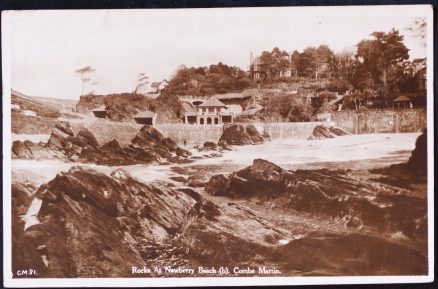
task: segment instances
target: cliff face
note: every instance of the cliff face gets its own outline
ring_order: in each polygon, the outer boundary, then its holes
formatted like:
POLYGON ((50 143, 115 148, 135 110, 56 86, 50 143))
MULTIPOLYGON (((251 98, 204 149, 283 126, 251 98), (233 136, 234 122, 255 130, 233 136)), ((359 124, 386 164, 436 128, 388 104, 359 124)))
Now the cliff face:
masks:
POLYGON ((141 94, 131 93, 118 93, 120 94, 98 95, 87 95, 81 96, 79 101, 76 106, 76 111, 82 113, 91 113, 92 109, 102 106, 105 106, 107 113, 107 118, 113 121, 126 122, 134 122, 133 117, 140 111, 150 110, 158 113, 158 122, 173 122, 177 121, 183 108, 176 96, 170 99, 163 96, 153 99, 141 94))

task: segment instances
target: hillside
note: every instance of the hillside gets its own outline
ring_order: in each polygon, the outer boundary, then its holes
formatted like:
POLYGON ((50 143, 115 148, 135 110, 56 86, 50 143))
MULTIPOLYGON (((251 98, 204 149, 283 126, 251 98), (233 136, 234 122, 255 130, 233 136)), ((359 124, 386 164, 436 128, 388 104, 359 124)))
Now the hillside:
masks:
POLYGON ((34 99, 38 101, 40 101, 56 108, 61 111, 64 110, 68 112, 74 111, 76 108, 77 100, 67 99, 63 99, 51 97, 47 97, 35 96, 34 99))
POLYGON ((28 96, 12 89, 11 94, 11 103, 20 107, 19 110, 26 110, 35 112, 36 116, 56 118, 60 116, 60 109, 56 106, 51 103, 45 101, 45 99, 36 97, 28 96))
POLYGON ((90 114, 92 109, 102 106, 104 106, 108 112, 107 116, 111 121, 129 122, 133 122, 133 116, 139 112, 147 110, 156 112, 158 115, 158 122, 177 122, 181 117, 182 106, 176 97, 172 95, 161 95, 157 98, 151 99, 144 95, 132 93, 117 93, 119 94, 99 95, 85 95, 81 96, 79 101, 76 106, 76 112, 90 114))

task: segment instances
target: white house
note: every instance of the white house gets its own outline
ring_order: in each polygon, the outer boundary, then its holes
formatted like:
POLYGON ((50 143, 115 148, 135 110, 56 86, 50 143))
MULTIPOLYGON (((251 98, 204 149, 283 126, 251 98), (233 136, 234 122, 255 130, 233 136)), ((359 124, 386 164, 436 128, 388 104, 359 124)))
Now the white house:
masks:
POLYGON ((158 93, 165 89, 168 84, 169 84, 167 80, 165 79, 160 82, 152 82, 151 85, 151 92, 154 93, 158 93))

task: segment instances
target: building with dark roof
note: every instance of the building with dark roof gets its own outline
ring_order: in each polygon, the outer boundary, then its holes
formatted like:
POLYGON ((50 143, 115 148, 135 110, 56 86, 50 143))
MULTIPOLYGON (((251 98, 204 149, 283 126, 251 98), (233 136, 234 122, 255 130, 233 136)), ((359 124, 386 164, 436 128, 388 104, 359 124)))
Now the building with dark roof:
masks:
POLYGON ((152 126, 156 124, 157 115, 155 112, 147 111, 144 111, 140 112, 133 117, 135 122, 139 124, 145 124, 152 125, 152 126))
POLYGON ((92 111, 95 117, 100 118, 106 118, 107 114, 107 110, 106 110, 105 106, 101 106, 99 107, 92 110, 92 111))

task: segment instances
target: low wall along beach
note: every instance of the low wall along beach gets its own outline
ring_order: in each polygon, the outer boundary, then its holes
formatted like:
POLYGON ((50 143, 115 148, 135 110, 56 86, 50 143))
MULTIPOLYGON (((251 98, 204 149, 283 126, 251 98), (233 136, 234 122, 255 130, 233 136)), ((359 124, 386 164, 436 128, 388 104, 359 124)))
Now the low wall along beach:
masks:
POLYGON ((426 127, 427 121, 426 110, 421 108, 415 109, 387 109, 383 110, 343 111, 335 112, 331 113, 331 121, 335 123, 338 126, 354 134, 383 133, 395 133, 422 132, 426 127))
MULTIPOLYGON (((196 125, 174 124, 158 124, 153 126, 162 133, 165 137, 169 137, 182 146, 186 140, 187 145, 191 145, 202 144, 207 141, 211 141, 217 143, 222 135, 223 129, 223 125, 196 125)), ((79 122, 71 121, 72 129, 77 133, 82 127, 89 129, 96 137, 101 145, 113 139, 117 139, 121 145, 127 145, 143 126, 135 123, 127 123, 104 121, 86 122, 79 122)), ((253 123, 259 128, 264 128, 270 135, 272 140, 283 139, 307 139, 311 134, 315 126, 325 123, 322 122, 302 122, 298 123, 253 123)))
MULTIPOLYGON (((331 122, 299 122, 289 123, 285 122, 273 123, 252 123, 260 129, 265 129, 270 135, 272 140, 285 139, 307 139, 311 134, 315 126, 323 124, 331 124, 336 125, 354 134, 379 133, 393 133, 420 132, 426 128, 426 113, 424 109, 407 109, 403 110, 377 110, 355 111, 343 111, 331 113, 331 122)), ((202 144, 207 141, 211 141, 217 143, 222 135, 223 129, 223 125, 197 125, 175 124, 158 124, 153 126, 162 133, 165 137, 169 137, 182 146, 185 142, 190 145, 202 144)), ((115 138, 123 145, 129 144, 132 139, 139 131, 142 125, 134 123, 126 123, 98 120, 86 122, 76 121, 71 121, 73 130, 77 132, 81 127, 85 127, 94 133, 100 144, 108 142, 115 138)), ((246 125, 249 123, 241 123, 246 125)))

